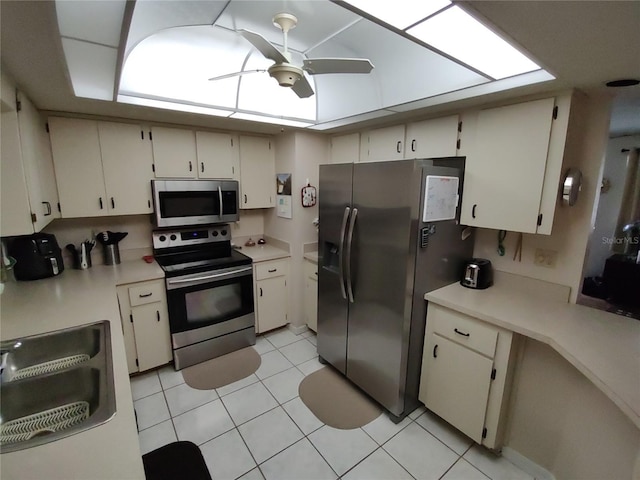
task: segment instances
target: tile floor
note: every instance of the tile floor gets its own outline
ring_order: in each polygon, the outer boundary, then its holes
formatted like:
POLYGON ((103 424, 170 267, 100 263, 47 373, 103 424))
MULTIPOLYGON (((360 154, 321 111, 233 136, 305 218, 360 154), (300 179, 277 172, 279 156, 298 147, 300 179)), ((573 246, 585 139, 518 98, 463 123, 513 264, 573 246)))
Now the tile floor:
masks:
POLYGON ((340 430, 327 426, 317 419, 298 397, 298 385, 305 376, 322 367, 317 358, 314 334, 309 331, 297 336, 285 328, 258 337, 255 348, 262 357, 262 363, 256 373, 233 384, 211 391, 196 390, 185 384, 181 374, 170 366, 132 378, 131 383, 135 409, 138 417, 140 446, 143 454, 168 443, 178 440, 189 440, 199 445, 214 480, 297 480, 316 479, 373 480, 432 479, 455 480, 513 480, 534 478, 505 459, 493 456, 422 407, 415 411, 396 426, 384 414, 360 429, 340 430))

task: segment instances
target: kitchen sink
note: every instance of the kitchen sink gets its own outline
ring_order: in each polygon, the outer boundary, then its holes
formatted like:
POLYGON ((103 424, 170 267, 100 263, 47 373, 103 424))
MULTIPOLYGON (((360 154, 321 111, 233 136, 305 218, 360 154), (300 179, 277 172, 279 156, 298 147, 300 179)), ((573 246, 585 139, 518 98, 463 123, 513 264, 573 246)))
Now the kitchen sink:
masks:
POLYGON ((91 428, 110 420, 115 413, 115 403, 109 321, 103 321, 82 326, 1 342, 2 366, 0 393, 0 454, 44 444, 91 428))

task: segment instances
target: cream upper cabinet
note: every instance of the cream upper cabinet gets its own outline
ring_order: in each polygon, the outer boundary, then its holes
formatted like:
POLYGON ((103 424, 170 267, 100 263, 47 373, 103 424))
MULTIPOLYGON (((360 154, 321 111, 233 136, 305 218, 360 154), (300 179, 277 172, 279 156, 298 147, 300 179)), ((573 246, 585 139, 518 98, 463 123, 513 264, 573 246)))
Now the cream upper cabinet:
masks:
POLYGON ((198 167, 197 172, 199 178, 206 179, 239 179, 239 149, 237 136, 228 134, 211 132, 196 131, 196 146, 198 167))
POLYGON ((408 159, 419 158, 428 158, 456 156, 457 152, 458 130, 459 121, 458 114, 446 117, 433 119, 412 123, 407 125, 406 130, 404 154, 404 158, 408 159))
POLYGON ((20 108, 16 110, 15 97, 12 104, 8 105, 3 102, 1 142, 1 199, 2 209, 0 230, 3 236, 21 235, 39 232, 55 218, 60 216, 58 209, 58 196, 48 135, 46 131, 46 125, 33 105, 25 95, 18 93, 17 97, 20 108))
POLYGON ((197 159, 195 135, 195 131, 184 129, 170 128, 154 126, 151 130, 152 134, 153 154, 155 169, 155 176, 159 178, 195 178, 197 175, 197 159))
POLYGON ((150 183, 153 178, 151 148, 149 140, 140 126, 136 125, 68 118, 50 117, 49 122, 52 149, 61 207, 62 217, 66 218, 150 213, 152 209, 150 183))
POLYGON ((358 162, 360 158, 360 134, 356 133, 330 137, 330 163, 351 163, 358 162))
POLYGON ((395 126, 372 130, 366 133, 367 143, 366 156, 361 152, 360 160, 369 162, 404 159, 404 150, 405 128, 404 124, 395 126))
POLYGON ((464 134, 472 139, 470 147, 466 148, 466 161, 461 219, 462 224, 481 227, 529 233, 541 233, 550 234, 552 225, 569 115, 570 96, 557 98, 550 98, 497 108, 481 110, 475 120, 475 131, 469 131, 465 122, 462 129, 462 142, 464 147, 464 134))
POLYGON ((50 136, 56 177, 61 208, 61 213, 63 218, 98 216, 107 215, 107 198, 104 179, 97 122, 88 120, 70 118, 50 117, 48 121, 50 129, 50 136))
POLYGON ((106 191, 108 213, 112 215, 140 214, 153 212, 150 181, 153 177, 153 160, 152 147, 147 134, 138 125, 107 122, 98 122, 98 129, 106 191))
POLYGON ((452 310, 430 303, 428 309, 419 394, 419 398, 427 408, 480 444, 492 449, 499 449, 502 444, 518 342, 513 333, 452 310))
POLYGON ((1 114, 0 125, 0 205, 1 209, 0 220, 0 233, 4 236, 23 235, 33 233, 33 226, 29 196, 26 183, 24 166, 22 161, 17 113, 15 110, 4 110, 5 104, 3 102, 3 110, 1 114))
POLYGON ((241 192, 240 209, 267 208, 275 206, 275 199, 276 195, 275 158, 274 150, 270 139, 265 137, 257 137, 240 135, 239 139, 240 159, 240 188, 241 192))

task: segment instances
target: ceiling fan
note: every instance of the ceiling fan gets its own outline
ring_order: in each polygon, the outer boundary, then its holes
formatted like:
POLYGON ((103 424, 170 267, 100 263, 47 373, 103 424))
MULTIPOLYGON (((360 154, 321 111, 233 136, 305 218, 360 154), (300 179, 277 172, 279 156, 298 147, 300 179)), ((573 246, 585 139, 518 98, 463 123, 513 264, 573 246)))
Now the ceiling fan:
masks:
POLYGON ((262 69, 248 70, 227 74, 211 78, 208 80, 218 80, 251 73, 262 72, 268 72, 270 76, 276 79, 280 86, 289 87, 301 98, 306 98, 311 96, 315 93, 302 72, 306 72, 310 75, 343 73, 350 74, 369 74, 374 67, 369 59, 345 58, 326 58, 304 59, 301 67, 291 64, 291 55, 288 49, 287 39, 288 31, 294 28, 297 23, 297 17, 288 13, 279 13, 273 17, 273 24, 282 30, 284 39, 284 48, 282 52, 260 34, 247 30, 238 30, 239 33, 267 58, 276 62, 266 70, 262 69))

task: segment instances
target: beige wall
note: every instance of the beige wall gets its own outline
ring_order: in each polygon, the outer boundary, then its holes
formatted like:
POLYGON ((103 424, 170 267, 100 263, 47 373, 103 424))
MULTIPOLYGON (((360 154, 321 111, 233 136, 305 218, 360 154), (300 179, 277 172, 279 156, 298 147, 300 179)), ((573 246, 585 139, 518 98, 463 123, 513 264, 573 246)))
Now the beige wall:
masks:
POLYGON ((317 242, 317 232, 312 222, 318 215, 318 206, 306 208, 302 207, 300 193, 301 189, 305 186, 308 178, 311 185, 318 187, 318 165, 328 161, 328 140, 326 136, 318 134, 303 132, 296 132, 278 136, 275 143, 276 163, 276 173, 292 173, 292 219, 277 217, 276 209, 265 210, 265 235, 288 242, 291 250, 289 293, 289 321, 293 327, 304 325, 303 302, 304 294, 303 269, 304 244, 317 242))
POLYGON ((495 269, 564 285, 571 287, 571 302, 575 302, 576 297, 581 288, 583 267, 588 239, 591 231, 591 219, 608 137, 611 100, 609 96, 587 96, 579 93, 573 101, 562 171, 564 172, 570 167, 578 167, 583 172, 583 184, 579 199, 575 206, 567 207, 558 202, 555 213, 552 234, 548 236, 528 234, 523 235, 522 262, 513 259, 518 234, 509 231, 505 240, 506 254, 501 258, 497 253, 497 230, 477 229, 474 256, 490 259, 495 269), (552 268, 534 265, 534 252, 538 248, 557 251, 557 264, 552 268))
POLYGON ((640 478, 640 430, 601 391, 550 347, 534 340, 526 339, 522 357, 515 379, 506 445, 549 471, 559 480, 571 479, 580 480, 628 480, 640 478))

